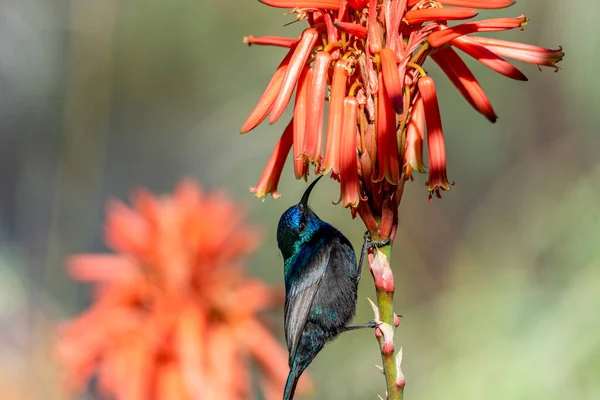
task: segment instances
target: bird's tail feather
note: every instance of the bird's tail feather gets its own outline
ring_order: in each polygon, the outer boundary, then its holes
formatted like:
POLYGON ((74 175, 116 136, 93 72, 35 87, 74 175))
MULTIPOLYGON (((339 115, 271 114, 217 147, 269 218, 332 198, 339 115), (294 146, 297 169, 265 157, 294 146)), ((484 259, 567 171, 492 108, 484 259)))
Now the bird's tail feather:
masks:
POLYGON ((293 359, 289 374, 287 379, 283 397, 283 400, 292 400, 296 389, 296 386, 300 377, 304 371, 323 347, 326 341, 326 337, 322 328, 310 322, 305 325, 305 327, 297 350, 293 359))
POLYGON ((285 387, 283 396, 283 400, 292 400, 294 395, 299 378, 301 373, 298 369, 297 363, 294 363, 291 369, 287 379, 285 387))

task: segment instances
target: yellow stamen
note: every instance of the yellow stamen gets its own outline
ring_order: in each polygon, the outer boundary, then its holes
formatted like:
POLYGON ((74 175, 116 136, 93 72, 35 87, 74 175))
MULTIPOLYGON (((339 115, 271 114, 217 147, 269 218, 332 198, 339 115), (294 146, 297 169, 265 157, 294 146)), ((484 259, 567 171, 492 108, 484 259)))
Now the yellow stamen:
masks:
POLYGON ((348 96, 355 96, 355 91, 360 87, 362 87, 362 83, 360 81, 356 81, 351 87, 349 91, 348 96))
POLYGON ((430 46, 428 42, 425 42, 413 56, 409 62, 410 63, 422 64, 422 62, 423 62, 425 58, 424 56, 422 61, 420 60, 421 58, 428 49, 429 51, 430 46))
POLYGON ((331 49, 336 48, 341 48, 343 45, 341 41, 336 41, 338 42, 333 42, 326 45, 323 49, 323 51, 325 51, 329 52, 331 49))
POLYGON ((420 74, 422 77, 426 77, 427 75, 425 71, 420 65, 410 62, 406 64, 408 65, 407 66, 417 70, 420 74))

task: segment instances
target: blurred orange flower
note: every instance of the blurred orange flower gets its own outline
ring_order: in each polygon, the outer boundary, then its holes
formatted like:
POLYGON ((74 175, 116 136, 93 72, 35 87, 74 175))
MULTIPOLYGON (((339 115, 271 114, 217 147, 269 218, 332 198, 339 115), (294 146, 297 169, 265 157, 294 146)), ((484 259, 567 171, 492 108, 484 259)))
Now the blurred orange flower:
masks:
MULTIPOLYGON (((103 395, 124 400, 173 399, 252 399, 250 361, 254 360, 261 371, 260 384, 267 400, 281 397, 287 374, 287 353, 257 316, 260 311, 280 305, 277 293, 261 281, 247 277, 243 270, 243 261, 259 244, 259 231, 244 223, 244 214, 236 204, 221 194, 205 193, 192 181, 182 181, 172 197, 157 198, 142 189, 133 194, 133 209, 117 201, 109 203, 105 234, 108 245, 119 254, 87 254, 74 256, 68 261, 70 272, 75 279, 95 283, 95 302, 85 313, 61 328, 57 348, 59 357, 66 367, 66 386, 72 390, 81 389, 94 373, 98 379, 97 389, 103 395)), ((306 390, 309 384, 306 379, 300 389, 306 390)))

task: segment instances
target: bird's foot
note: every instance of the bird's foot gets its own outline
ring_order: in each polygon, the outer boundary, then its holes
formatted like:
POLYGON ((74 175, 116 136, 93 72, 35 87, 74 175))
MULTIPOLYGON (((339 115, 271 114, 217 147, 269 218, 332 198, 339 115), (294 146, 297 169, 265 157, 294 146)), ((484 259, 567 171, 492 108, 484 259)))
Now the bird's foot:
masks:
POLYGON ((357 280, 360 280, 363 262, 364 258, 368 253, 369 249, 373 249, 382 247, 390 244, 389 238, 381 241, 373 241, 369 232, 367 231, 364 236, 364 241, 358 265, 358 272, 357 276, 358 276, 357 280))
POLYGON ((371 249, 378 248, 386 246, 390 244, 390 239, 388 238, 385 239, 380 241, 373 241, 369 232, 370 231, 366 231, 364 235, 364 239, 365 247, 369 249, 370 248, 371 249))
POLYGON ((375 328, 379 326, 382 322, 378 322, 374 320, 372 320, 367 323, 362 325, 354 326, 347 326, 343 328, 343 332, 348 331, 366 328, 375 328))

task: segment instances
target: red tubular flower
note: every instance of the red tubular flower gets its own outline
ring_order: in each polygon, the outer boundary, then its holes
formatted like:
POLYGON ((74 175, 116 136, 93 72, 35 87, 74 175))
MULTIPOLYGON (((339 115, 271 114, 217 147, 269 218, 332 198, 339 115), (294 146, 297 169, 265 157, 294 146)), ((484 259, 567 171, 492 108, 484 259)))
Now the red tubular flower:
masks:
POLYGON ((343 102, 343 122, 341 144, 340 176, 341 190, 341 202, 344 207, 357 207, 360 199, 360 191, 357 168, 356 142, 357 134, 358 101, 353 96, 347 96, 343 102))
POLYGON ((280 194, 276 191, 284 165, 287 157, 291 149, 293 142, 294 121, 292 119, 285 130, 277 144, 257 185, 249 190, 255 193, 255 197, 259 198, 263 198, 269 193, 275 198, 279 198, 280 194))
POLYGON ((293 38, 288 38, 276 36, 267 36, 255 37, 251 35, 244 37, 243 42, 250 46, 255 44, 256 45, 268 45, 275 46, 291 48, 290 47, 298 42, 298 40, 293 38))
MULTIPOLYGON (((482 9, 497 9, 509 7, 515 4, 515 0, 438 0, 436 1, 442 5, 466 7, 470 7, 482 9)), ((414 7, 423 0, 408 0, 408 7, 414 7)))
POLYGON ((304 153, 309 161, 319 165, 321 161, 321 148, 323 127, 325 94, 327 87, 328 70, 329 70, 332 57, 327 51, 321 51, 316 54, 312 77, 308 97, 306 129, 305 138, 304 153))
POLYGON ((495 71, 509 78, 517 80, 526 81, 527 79, 524 74, 511 64, 495 54, 469 37, 459 37, 451 41, 452 45, 468 54, 483 64, 495 71))
POLYGON ((282 8, 305 9, 314 9, 335 10, 339 9, 340 4, 340 0, 306 0, 302 1, 292 0, 259 0, 260 2, 273 7, 282 8))
POLYGON ((483 46, 497 55, 514 59, 533 64, 553 67, 557 69, 556 63, 560 62, 564 55, 561 48, 553 50, 542 48, 542 47, 515 42, 491 38, 481 37, 472 37, 471 39, 483 46))
POLYGON ((381 50, 380 54, 381 62, 381 67, 386 90, 393 107, 396 113, 401 114, 403 106, 402 101, 402 87, 397 69, 396 54, 391 49, 387 48, 381 50))
POLYGON ((342 129, 343 119, 346 117, 343 115, 348 74, 346 61, 342 60, 335 64, 331 86, 329 114, 327 129, 327 139, 325 151, 325 157, 321 172, 325 174, 332 170, 334 176, 339 175, 340 143, 342 133, 349 134, 342 129))
POLYGON ((429 77, 422 77, 418 82, 418 89, 423 99, 427 128, 427 146, 429 151, 428 180, 426 184, 429 190, 431 199, 432 193, 435 193, 438 198, 440 197, 440 190, 448 190, 450 189, 446 173, 446 154, 440 113, 434 81, 429 77))
MULTIPOLYGON (((455 50, 458 49, 497 72, 512 79, 526 80, 525 75, 504 57, 555 68, 564 55, 563 51, 471 35, 475 33, 496 32, 522 28, 529 20, 524 15, 514 18, 495 18, 465 22, 459 21, 476 17, 479 9, 497 9, 513 6, 514 0, 306 0, 263 0, 268 6, 289 8, 309 24, 299 39, 257 38, 250 41, 286 47, 290 45, 290 50, 251 117, 244 125, 243 131, 254 128, 270 112, 269 123, 275 122, 283 112, 297 86, 294 117, 296 121, 293 137, 296 178, 306 177, 307 163, 314 164, 317 175, 331 173, 342 185, 342 204, 350 208, 354 217, 359 214, 375 237, 382 238, 395 232, 398 217, 397 208, 406 180, 424 169, 422 159, 425 120, 427 125, 429 192, 436 195, 449 188, 446 176, 446 159, 441 121, 434 84, 423 67, 425 61, 431 56, 470 105, 493 123, 497 117, 489 99, 473 74, 455 50), (355 143, 349 139, 345 109, 356 101, 358 106, 355 120, 357 135, 355 143), (345 180, 343 169, 352 162, 352 154, 356 155, 358 197, 354 190, 354 175, 345 180), (329 91, 329 103, 326 133, 323 139, 324 105, 329 91), (311 75, 309 88, 299 83, 302 70, 311 75), (325 139, 325 156, 321 158, 322 140, 325 139), (304 164, 297 160, 302 152, 304 164)), ((285 160, 284 153, 291 145, 284 134, 261 179, 261 183, 255 190, 259 196, 276 192, 276 184, 285 160)))
MULTIPOLYGON (((378 161, 380 172, 390 184, 397 185, 399 181, 399 174, 398 157, 396 133, 396 115, 385 83, 385 79, 382 80, 384 84, 380 86, 378 100, 377 133, 378 161)), ((380 81, 382 81, 381 76, 380 72, 380 81)))
POLYGON ((293 129, 294 163, 294 170, 296 178, 299 179, 306 176, 307 172, 308 172, 307 165, 303 157, 304 151, 306 122, 307 118, 308 94, 312 76, 312 70, 307 66, 305 66, 299 78, 298 88, 294 106, 293 129))
MULTIPOLYGON (((352 9, 357 10, 361 10, 367 7, 368 5, 369 0, 348 0, 347 3, 352 9)), ((343 0, 342 3, 344 3, 343 0)))
POLYGON ((428 39, 429 43, 434 47, 440 47, 459 37, 476 32, 492 32, 509 30, 518 28, 523 29, 528 20, 523 14, 519 17, 515 18, 499 18, 466 23, 431 33, 428 39))
POLYGON ((487 96, 474 76, 460 57, 452 48, 444 48, 430 57, 436 62, 473 108, 488 118, 492 123, 496 122, 497 117, 487 96))
POLYGON ((472 18, 478 15, 478 11, 467 8, 455 8, 451 9, 441 8, 427 8, 423 9, 418 9, 409 11, 405 14, 405 18, 409 24, 416 25, 429 21, 463 20, 472 18))
MULTIPOLYGON (((332 43, 337 43, 339 40, 340 34, 339 30, 335 26, 333 22, 333 18, 331 13, 323 14, 323 21, 324 19, 327 35, 327 42, 332 43)), ((332 50, 332 59, 338 60, 340 56, 340 50, 336 48, 332 50)))
POLYGON ((306 29, 303 33, 299 43, 291 57, 289 66, 285 73, 280 91, 272 107, 271 114, 269 118, 269 124, 275 123, 283 113, 290 99, 301 72, 310 54, 318 36, 318 32, 313 29, 306 29))
MULTIPOLYGON (((134 196, 132 209, 117 201, 109 204, 106 228, 106 241, 116 254, 89 254, 72 256, 69 260, 69 270, 76 279, 96 284, 94 304, 78 318, 65 324, 60 330, 57 353, 65 368, 66 382, 70 389, 81 389, 93 374, 97 375, 97 387, 101 398, 144 400, 218 398, 237 399, 250 397, 253 391, 249 364, 254 361, 261 367, 262 379, 268 383, 264 390, 266 398, 274 400, 281 397, 268 394, 283 389, 288 368, 286 352, 260 320, 259 312, 279 305, 277 293, 263 282, 246 276, 242 267, 243 261, 259 244, 257 229, 244 223, 244 214, 236 204, 221 194, 205 193, 192 181, 182 181, 173 196, 157 198, 144 191, 138 191, 134 196)), ((307 390, 306 381, 301 383, 301 390, 307 390)))
POLYGON ((403 165, 406 179, 412 179, 412 172, 416 171, 421 173, 425 171, 422 160, 423 156, 423 145, 425 125, 425 110, 424 110, 422 97, 418 95, 412 108, 412 114, 407 128, 406 141, 406 147, 404 155, 404 161, 403 165))
POLYGON ((377 54, 381 51, 383 38, 381 26, 377 23, 377 12, 378 0, 370 0, 368 8, 368 35, 369 49, 372 54, 377 54))
POLYGON ((363 26, 355 23, 335 21, 334 26, 342 32, 355 36, 360 39, 365 39, 368 33, 367 29, 363 26))
POLYGON ((287 70, 295 46, 292 46, 292 48, 277 68, 272 78, 256 106, 254 110, 250 114, 240 131, 240 133, 245 133, 253 129, 257 126, 264 120, 271 110, 274 102, 280 92, 283 83, 283 79, 287 70))

